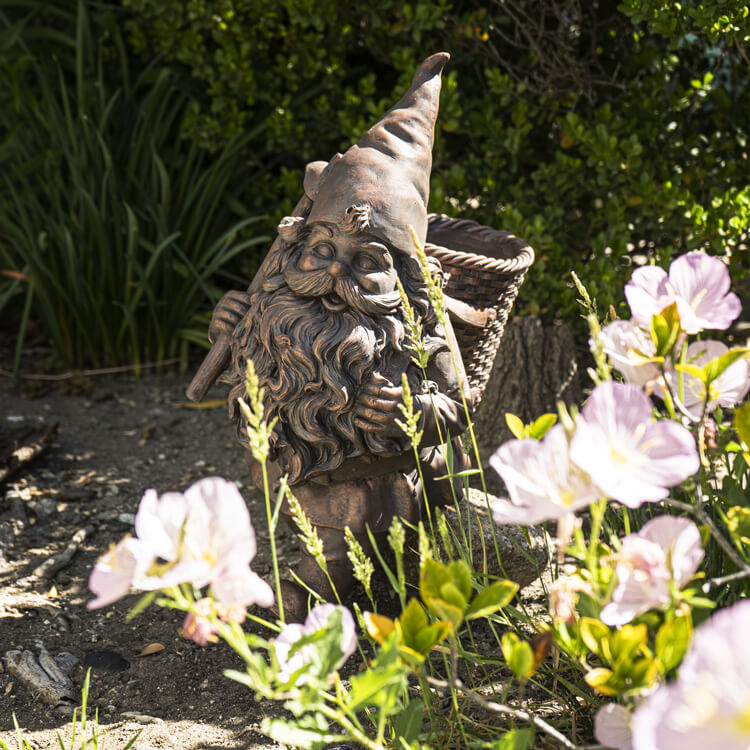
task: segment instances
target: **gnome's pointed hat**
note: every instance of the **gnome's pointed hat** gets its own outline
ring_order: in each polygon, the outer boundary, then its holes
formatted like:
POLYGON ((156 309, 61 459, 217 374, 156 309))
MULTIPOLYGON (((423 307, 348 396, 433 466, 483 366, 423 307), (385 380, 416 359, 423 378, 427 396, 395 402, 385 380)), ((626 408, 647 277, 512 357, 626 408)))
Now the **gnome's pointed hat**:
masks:
POLYGON ((420 65, 406 94, 343 155, 334 157, 323 172, 318 174, 321 183, 309 186, 313 203, 307 223, 322 222, 342 223, 353 206, 366 205, 370 207, 368 232, 386 241, 394 248, 410 255, 414 253, 413 240, 409 231, 410 224, 423 243, 427 233, 427 209, 435 124, 438 112, 442 70, 449 58, 449 54, 443 52, 431 56, 420 65))

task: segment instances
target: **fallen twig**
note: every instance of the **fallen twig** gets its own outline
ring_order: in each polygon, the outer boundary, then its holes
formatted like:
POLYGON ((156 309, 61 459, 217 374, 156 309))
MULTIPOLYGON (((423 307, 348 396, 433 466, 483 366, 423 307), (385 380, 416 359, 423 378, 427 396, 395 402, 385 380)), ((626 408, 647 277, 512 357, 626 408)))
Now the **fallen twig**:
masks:
POLYGON ((16 449, 8 458, 4 466, 0 467, 0 483, 7 480, 21 468, 41 455, 49 446, 57 431, 58 424, 57 422, 48 427, 47 429, 38 440, 31 442, 16 449))
POLYGON ((52 556, 34 570, 32 576, 38 578, 50 578, 57 572, 71 562, 73 557, 85 539, 87 534, 86 529, 82 528, 75 532, 70 541, 64 550, 56 555, 52 556))
POLYGON ((438 690, 455 690, 462 695, 491 712, 510 716, 520 721, 530 723, 543 732, 552 737, 568 750, 605 750, 603 745, 576 745, 556 729, 545 721, 531 713, 523 710, 515 709, 488 699, 467 687, 459 679, 452 682, 425 676, 427 683, 438 690))

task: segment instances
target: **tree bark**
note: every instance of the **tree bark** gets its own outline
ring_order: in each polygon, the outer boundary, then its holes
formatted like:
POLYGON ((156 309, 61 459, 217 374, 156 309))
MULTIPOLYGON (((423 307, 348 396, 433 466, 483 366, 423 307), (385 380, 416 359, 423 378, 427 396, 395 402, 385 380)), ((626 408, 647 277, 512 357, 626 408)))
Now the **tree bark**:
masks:
POLYGON ((527 424, 547 412, 557 413, 557 401, 580 404, 583 397, 580 368, 576 356, 576 343, 570 326, 560 323, 543 326, 537 317, 516 317, 508 323, 482 400, 475 414, 473 421, 488 490, 495 494, 504 494, 503 486, 497 474, 489 467, 488 459, 500 444, 513 437, 505 422, 505 414, 511 412, 527 424))

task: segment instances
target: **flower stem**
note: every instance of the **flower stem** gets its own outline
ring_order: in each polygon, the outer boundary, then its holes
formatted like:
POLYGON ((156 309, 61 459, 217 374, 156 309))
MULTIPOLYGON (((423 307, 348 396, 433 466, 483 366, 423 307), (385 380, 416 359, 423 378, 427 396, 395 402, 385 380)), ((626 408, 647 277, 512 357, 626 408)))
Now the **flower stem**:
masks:
POLYGON ((270 499, 270 492, 266 462, 264 459, 261 463, 265 503, 267 516, 267 520, 271 550, 271 554, 275 587, 279 614, 279 618, 283 623, 285 621, 281 591, 281 581, 279 571, 275 539, 275 525, 273 521, 273 517, 270 499))

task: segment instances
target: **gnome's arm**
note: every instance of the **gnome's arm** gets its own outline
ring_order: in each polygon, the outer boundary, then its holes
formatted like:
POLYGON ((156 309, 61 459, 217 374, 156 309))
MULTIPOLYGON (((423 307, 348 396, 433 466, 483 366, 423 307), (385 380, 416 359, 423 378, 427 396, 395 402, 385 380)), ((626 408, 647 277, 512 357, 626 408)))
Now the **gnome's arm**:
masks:
MULTIPOLYGON (((467 429, 468 423, 464 401, 471 408, 471 392, 453 332, 448 321, 447 331, 439 327, 432 338, 430 359, 426 370, 427 380, 425 392, 414 395, 415 410, 420 414, 418 428, 423 431, 422 446, 426 447, 439 444, 443 440, 458 436, 467 429), (449 347, 449 340, 455 354, 455 363, 449 347)), ((403 432, 395 420, 404 420, 399 406, 403 403, 403 388, 391 383, 381 376, 375 375, 372 381, 365 386, 359 399, 355 422, 360 428, 395 437, 403 437, 403 432)))

